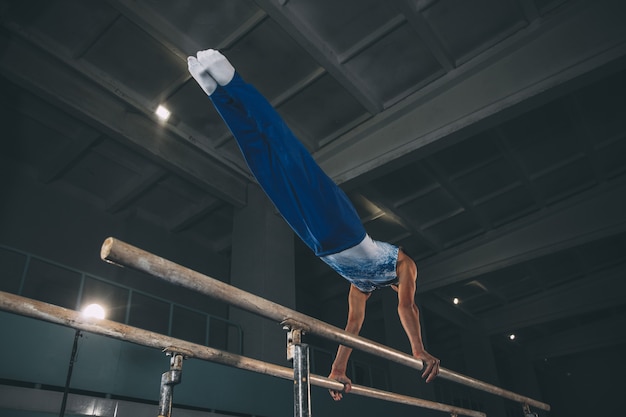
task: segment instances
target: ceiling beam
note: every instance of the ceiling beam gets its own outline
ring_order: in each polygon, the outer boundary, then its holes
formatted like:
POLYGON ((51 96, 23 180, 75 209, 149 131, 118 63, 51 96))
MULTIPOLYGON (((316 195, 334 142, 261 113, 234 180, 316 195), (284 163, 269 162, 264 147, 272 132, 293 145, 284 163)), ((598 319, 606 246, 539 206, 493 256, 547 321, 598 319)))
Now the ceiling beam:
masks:
POLYGON ((388 21, 362 38, 348 49, 337 56, 338 62, 342 65, 346 63, 354 58, 392 32, 396 30, 401 26, 406 23, 406 18, 401 15, 396 15, 388 21))
POLYGON ((175 135, 148 117, 129 108, 127 103, 34 46, 17 38, 0 39, 5 44, 0 61, 0 72, 17 84, 53 103, 59 105, 66 111, 87 123, 106 130, 108 135, 135 149, 144 153, 215 195, 237 206, 245 206, 247 181, 205 154, 201 153, 184 143, 175 135))
POLYGON ((470 213, 475 220, 480 224, 482 231, 490 230, 492 229, 492 225, 485 215, 481 211, 476 209, 475 204, 460 191, 458 186, 455 186, 444 169, 431 158, 424 160, 423 169, 440 184, 441 188, 457 202, 462 207, 464 212, 470 213))
POLYGON ((623 197, 626 193, 626 181, 623 179, 569 199, 515 222, 425 260, 420 265, 421 283, 417 291, 424 292, 466 280, 491 272, 600 239, 626 232, 626 201, 623 197))
POLYGON ((103 139, 98 133, 91 131, 79 137, 70 137, 70 143, 52 156, 39 167, 38 176, 39 180, 45 183, 49 183, 60 177, 68 170, 83 156, 103 139))
POLYGON ((396 6, 404 15, 411 26, 418 34, 440 65, 446 72, 450 71, 456 67, 455 60, 431 28, 426 20, 418 9, 418 4, 412 1, 406 0, 392 0, 396 6))
MULTIPOLYGON (((412 234, 414 238, 418 239, 423 244, 429 248, 432 252, 438 252, 442 250, 439 243, 427 238, 423 232, 423 228, 422 225, 413 224, 410 220, 405 218, 397 209, 401 204, 395 203, 386 198, 378 191, 373 187, 368 185, 361 188, 365 198, 370 201, 382 211, 382 215, 376 218, 385 216, 401 226, 412 234)), ((367 221, 363 219, 364 224, 367 228, 367 221)))
POLYGON ((195 204, 191 205, 186 209, 181 212, 171 220, 168 229, 173 232, 179 232, 188 228, 207 215, 220 207, 222 203, 214 198, 207 196, 201 201, 195 204))
POLYGON ((523 185, 526 190, 528 190, 532 197, 532 199, 542 209, 546 207, 547 203, 535 184, 524 171, 523 165, 519 155, 515 152, 507 139, 507 136, 499 126, 490 131, 489 135, 501 152, 507 162, 509 167, 516 173, 516 176, 523 185))
POLYGON ((518 4, 524 15, 527 22, 532 23, 536 20, 540 18, 540 14, 534 1, 532 0, 518 0, 518 4))
POLYGON ((614 0, 603 0, 565 8, 563 12, 542 20, 540 24, 528 26, 428 85, 400 103, 379 114, 321 149, 314 155, 324 170, 338 183, 354 180, 364 174, 393 162, 395 167, 411 162, 435 150, 452 144, 530 108, 536 107, 591 81, 593 71, 626 56, 626 15, 622 3, 614 0))
MULTIPOLYGON (((126 86, 104 74, 96 67, 76 56, 69 56, 65 50, 55 43, 31 28, 27 28, 16 22, 9 20, 2 23, 6 28, 46 56, 50 55, 68 68, 65 69, 76 71, 100 88, 121 99, 131 108, 157 123, 154 113, 160 101, 166 98, 190 79, 190 75, 186 72, 172 82, 168 88, 161 92, 159 99, 149 100, 126 86)), ((209 138, 184 123, 179 121, 178 123, 161 123, 160 128, 168 130, 170 134, 181 140, 189 143, 203 152, 211 158, 214 164, 218 164, 229 170, 234 174, 238 174, 247 179, 249 174, 246 168, 235 163, 218 151, 211 143, 209 138)), ((179 59, 186 61, 185 54, 176 48, 171 42, 163 46, 179 59)), ((159 42, 165 38, 152 31, 148 31, 156 36, 155 41, 159 42)), ((141 29, 146 30, 145 24, 141 29)))
POLYGON ((20 113, 40 123, 58 133, 69 141, 59 150, 50 155, 38 168, 38 177, 41 182, 48 183, 58 178, 76 162, 84 154, 103 139, 99 132, 71 117, 30 94, 23 94, 20 98, 18 103, 13 103, 18 109, 20 113))
POLYGON ((525 298, 521 300, 491 311, 481 319, 488 334, 497 334, 516 330, 539 324, 577 316, 596 311, 607 309, 626 304, 623 295, 626 290, 626 282, 624 278, 626 271, 626 265, 622 264, 607 270, 590 274, 566 285, 562 285, 534 296, 525 298))
POLYGON ((291 11, 288 3, 283 6, 277 0, 255 0, 256 4, 261 8, 288 34, 299 44, 312 55, 315 60, 323 67, 371 114, 376 114, 383 110, 382 103, 376 100, 367 85, 361 82, 342 65, 335 51, 331 50, 327 43, 304 21, 291 11))
POLYGON ((168 20, 156 12, 152 8, 141 2, 125 0, 108 0, 108 2, 124 16, 147 33, 171 52, 185 62, 189 55, 194 54, 198 51, 206 48, 206 46, 200 45, 192 38, 183 33, 168 20))
POLYGON ((133 202, 157 184, 162 179, 167 175, 167 171, 156 165, 151 165, 140 172, 138 176, 134 181, 127 183, 117 191, 114 195, 107 199, 106 204, 106 210, 111 213, 115 213, 128 207, 133 202))

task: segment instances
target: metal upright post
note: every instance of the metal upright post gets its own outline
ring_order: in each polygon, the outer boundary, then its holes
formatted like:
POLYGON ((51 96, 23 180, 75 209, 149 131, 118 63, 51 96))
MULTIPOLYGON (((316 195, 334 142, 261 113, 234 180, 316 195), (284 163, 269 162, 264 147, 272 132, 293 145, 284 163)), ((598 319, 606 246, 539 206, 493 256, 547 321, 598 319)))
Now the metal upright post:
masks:
POLYGON ((167 355, 171 356, 170 363, 170 370, 162 374, 161 381, 160 391, 159 412, 158 417, 171 417, 173 397, 174 386, 180 383, 182 378, 182 366, 184 358, 183 354, 173 349, 168 348, 164 350, 167 355))
POLYGON ((72 375, 73 369, 74 364, 77 352, 79 336, 80 337, 82 336, 81 331, 77 329, 75 333, 71 355, 69 363, 68 368, 62 401, 60 410, 59 417, 64 417, 65 415, 66 408, 72 375))
POLYGON ((290 329, 287 335, 287 359, 293 362, 294 378, 294 417, 311 417, 310 388, 309 350, 309 345, 301 343, 302 330, 298 329, 290 329))
POLYGON ((522 404, 523 409, 524 417, 537 417, 537 413, 532 412, 529 405, 525 403, 522 404))

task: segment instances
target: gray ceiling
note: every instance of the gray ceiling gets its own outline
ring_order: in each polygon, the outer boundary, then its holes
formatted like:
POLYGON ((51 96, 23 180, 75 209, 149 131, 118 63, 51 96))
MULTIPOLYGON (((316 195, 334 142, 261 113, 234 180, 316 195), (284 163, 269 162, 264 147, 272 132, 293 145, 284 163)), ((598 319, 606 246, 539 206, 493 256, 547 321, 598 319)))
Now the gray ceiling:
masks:
MULTIPOLYGON (((42 183, 80 196, 108 213, 130 211, 175 233, 187 234, 212 251, 229 256, 234 209, 246 205, 246 186, 252 180, 230 134, 186 70, 186 56, 207 48, 221 49, 242 75, 268 97, 323 167, 350 195, 372 237, 404 245, 420 265, 420 297, 434 326, 445 336, 446 326, 463 326, 480 321, 494 338, 515 330, 536 359, 626 342, 614 329, 626 326, 626 63, 626 6, 622 1, 528 0, 210 0, 161 1, 157 0, 1 0, 0 65, 4 127, 21 141, 2 146, 36 173, 42 183), (173 112, 168 123, 160 123, 152 113, 162 103, 173 112), (462 299, 457 307, 451 303, 453 296, 462 299)), ((303 309, 345 303, 346 283, 297 243, 298 302, 303 309)))

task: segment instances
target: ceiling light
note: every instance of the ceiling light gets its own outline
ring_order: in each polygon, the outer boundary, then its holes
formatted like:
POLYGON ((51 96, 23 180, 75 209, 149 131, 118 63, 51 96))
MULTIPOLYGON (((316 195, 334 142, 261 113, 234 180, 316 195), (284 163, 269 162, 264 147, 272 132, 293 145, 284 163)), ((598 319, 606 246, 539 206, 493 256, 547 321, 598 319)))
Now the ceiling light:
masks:
POLYGON ((91 304, 87 306, 82 310, 83 317, 90 318, 104 319, 106 315, 104 308, 101 305, 97 304, 91 304))
POLYGON ((171 112, 165 107, 163 105, 159 105, 156 110, 155 113, 159 119, 163 121, 167 121, 170 116, 171 112))
POLYGON ((456 305, 458 305, 460 302, 459 298, 455 297, 453 300, 453 303, 456 305))
POLYGON ((515 334, 511 334, 508 336, 511 341, 516 339, 516 335, 515 334))

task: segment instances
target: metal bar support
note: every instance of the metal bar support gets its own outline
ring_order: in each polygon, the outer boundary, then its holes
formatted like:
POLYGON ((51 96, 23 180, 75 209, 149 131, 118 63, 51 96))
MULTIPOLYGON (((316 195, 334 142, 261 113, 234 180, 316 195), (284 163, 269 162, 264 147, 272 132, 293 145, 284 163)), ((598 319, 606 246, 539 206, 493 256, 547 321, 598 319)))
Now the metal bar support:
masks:
POLYGON ((78 347, 78 339, 82 336, 81 331, 77 329, 75 333, 68 369, 62 400, 61 409, 60 407, 59 417, 64 417, 66 409, 71 380, 76 356, 78 347))
POLYGON ((532 412, 529 405, 525 403, 522 405, 524 417, 538 417, 537 413, 532 412))
POLYGON ((172 409, 174 386, 180 383, 182 378, 182 367, 185 356, 184 354, 173 348, 163 349, 167 356, 170 356, 170 370, 162 374, 160 389, 159 412, 158 417, 171 417, 172 413, 172 409))
POLYGON ((309 346, 302 343, 301 338, 303 333, 301 329, 291 328, 287 334, 287 359, 293 362, 294 394, 294 417, 311 417, 310 382, 309 346))

